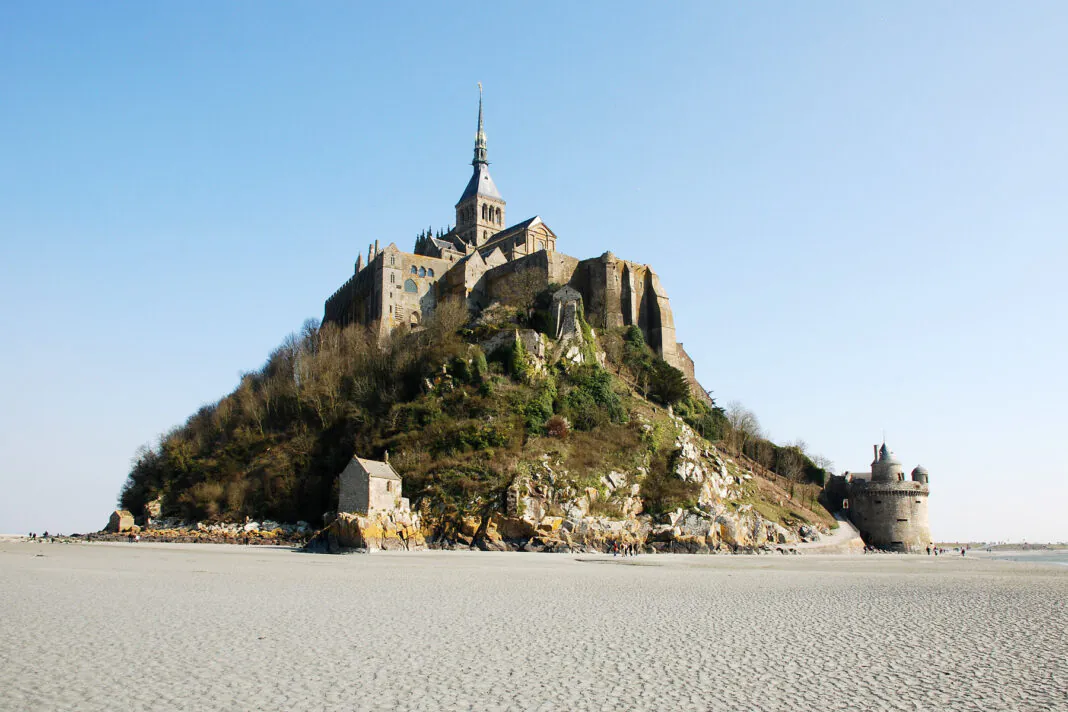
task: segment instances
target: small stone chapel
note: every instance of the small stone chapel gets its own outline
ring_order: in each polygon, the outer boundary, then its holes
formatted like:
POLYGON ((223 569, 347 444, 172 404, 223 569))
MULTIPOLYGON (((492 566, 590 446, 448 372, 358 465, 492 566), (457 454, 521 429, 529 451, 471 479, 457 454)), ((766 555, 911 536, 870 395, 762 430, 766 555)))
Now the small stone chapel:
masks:
POLYGON ((401 496, 402 490, 402 478, 388 462, 388 452, 383 461, 365 459, 354 456, 339 477, 338 512, 346 512, 366 515, 376 512, 409 511, 409 500, 401 496))

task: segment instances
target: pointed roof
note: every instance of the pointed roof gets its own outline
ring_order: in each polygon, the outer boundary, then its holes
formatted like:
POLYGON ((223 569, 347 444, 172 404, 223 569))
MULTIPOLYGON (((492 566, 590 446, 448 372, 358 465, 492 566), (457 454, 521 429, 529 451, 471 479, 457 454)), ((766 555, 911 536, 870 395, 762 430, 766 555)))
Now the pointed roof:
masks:
POLYGON ((478 121, 472 165, 474 169, 472 176, 457 204, 477 195, 481 195, 503 201, 489 173, 487 156, 486 137, 484 130, 482 90, 481 83, 478 83, 480 96, 479 100, 478 121))
POLYGON ((475 164, 473 174, 458 203, 462 202, 476 195, 481 195, 501 200, 503 200, 494 183, 489 172, 487 163, 475 164))

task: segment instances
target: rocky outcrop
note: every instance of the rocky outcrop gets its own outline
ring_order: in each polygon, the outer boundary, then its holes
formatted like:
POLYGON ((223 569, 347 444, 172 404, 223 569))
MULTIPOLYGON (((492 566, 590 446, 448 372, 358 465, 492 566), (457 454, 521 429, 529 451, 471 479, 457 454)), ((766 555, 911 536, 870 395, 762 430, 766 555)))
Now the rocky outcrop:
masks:
POLYGON ((313 539, 313 546, 324 543, 331 552, 347 549, 355 549, 367 551, 413 550, 426 549, 426 543, 418 514, 399 510, 387 512, 374 512, 368 515, 363 515, 343 512, 313 539))

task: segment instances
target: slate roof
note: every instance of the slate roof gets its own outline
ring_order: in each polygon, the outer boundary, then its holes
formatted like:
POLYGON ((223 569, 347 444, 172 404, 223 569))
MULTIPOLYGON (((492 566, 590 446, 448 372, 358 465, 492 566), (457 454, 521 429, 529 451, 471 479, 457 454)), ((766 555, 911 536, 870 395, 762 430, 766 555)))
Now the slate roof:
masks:
POLYGON ((368 472, 371 477, 400 481, 401 477, 396 472, 389 463, 355 457, 353 458, 368 472))
POLYGON ((431 238, 431 242, 440 250, 448 250, 452 251, 457 252, 459 251, 455 244, 449 241, 437 238, 431 238))
POLYGON ((471 178, 457 204, 463 201, 478 194, 497 199, 503 201, 489 173, 487 164, 477 164, 471 178))
POLYGON ((492 237, 503 236, 524 229, 528 227, 535 222, 540 220, 540 216, 534 216, 524 221, 503 229, 492 237))

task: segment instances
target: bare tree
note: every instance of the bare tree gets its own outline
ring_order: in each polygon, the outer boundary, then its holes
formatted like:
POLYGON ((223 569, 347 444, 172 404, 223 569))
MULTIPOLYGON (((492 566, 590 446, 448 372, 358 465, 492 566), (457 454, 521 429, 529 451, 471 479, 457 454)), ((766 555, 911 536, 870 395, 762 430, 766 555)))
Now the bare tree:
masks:
POLYGON ((779 448, 776 460, 776 468, 777 472, 791 481, 800 481, 805 470, 805 454, 795 443, 784 447, 779 448))
POLYGON ((816 454, 811 456, 811 458, 816 465, 825 471, 830 475, 836 474, 834 462, 829 458, 821 454, 816 454))
POLYGON ((736 451, 741 452, 747 443, 760 436, 760 427, 758 419, 753 412, 746 408, 738 401, 732 401, 727 405, 726 412, 728 422, 731 428, 729 442, 736 451))

